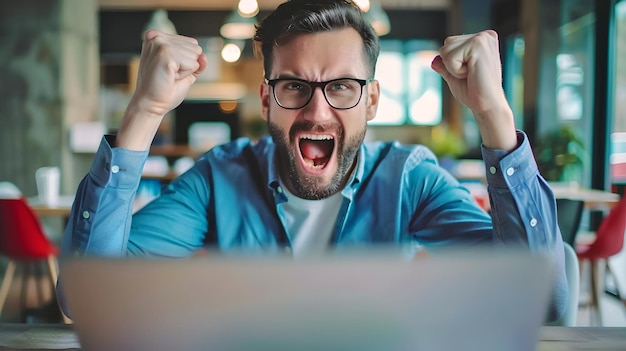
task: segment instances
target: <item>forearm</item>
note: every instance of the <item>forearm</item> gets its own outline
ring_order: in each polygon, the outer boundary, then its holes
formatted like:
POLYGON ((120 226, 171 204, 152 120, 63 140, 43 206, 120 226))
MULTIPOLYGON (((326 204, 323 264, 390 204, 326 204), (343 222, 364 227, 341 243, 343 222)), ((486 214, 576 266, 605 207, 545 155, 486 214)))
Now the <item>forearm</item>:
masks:
MULTIPOLYGON (((132 204, 147 153, 120 149, 112 149, 110 144, 115 141, 110 137, 106 137, 102 140, 89 172, 82 180, 78 188, 68 223, 63 235, 61 243, 61 257, 82 256, 86 255, 95 256, 125 256, 131 220, 132 204)), ((67 316, 71 317, 71 313, 68 309, 63 293, 63 271, 61 271, 58 282, 57 298, 61 307, 67 316)))
POLYGON ((547 320, 552 321, 558 319, 562 315, 566 305, 568 297, 567 281, 565 273, 562 238, 557 225, 555 200, 551 189, 539 173, 527 139, 523 133, 518 133, 519 146, 510 153, 503 150, 488 150, 483 148, 483 158, 486 164, 490 198, 492 206, 491 211, 494 229, 494 240, 498 243, 509 246, 527 246, 531 252, 547 252, 551 259, 555 272, 552 298, 548 313, 547 320))
POLYGON ((150 30, 145 33, 135 91, 125 113, 123 121, 118 133, 117 147, 132 150, 148 150, 159 126, 164 116, 181 103, 191 85, 195 82, 196 78, 207 66, 206 57, 196 39, 182 36, 163 33, 155 30, 150 30))

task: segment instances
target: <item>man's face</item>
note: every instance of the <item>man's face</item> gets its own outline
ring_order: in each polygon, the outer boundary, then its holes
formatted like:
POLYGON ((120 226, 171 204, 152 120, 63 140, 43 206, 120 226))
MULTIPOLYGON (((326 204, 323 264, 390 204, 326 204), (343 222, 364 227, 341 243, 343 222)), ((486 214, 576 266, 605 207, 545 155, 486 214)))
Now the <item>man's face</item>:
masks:
MULTIPOLYGON (((363 86, 361 98, 357 105, 350 109, 341 110, 331 107, 325 98, 321 88, 315 88, 308 104, 301 108, 293 110, 283 108, 274 100, 273 87, 262 83, 260 90, 263 118, 268 121, 270 133, 276 145, 281 177, 293 194, 306 199, 319 199, 327 197, 341 190, 347 181, 355 163, 359 147, 365 135, 367 121, 375 116, 379 94, 379 86, 377 81, 373 81, 363 86)), ((310 34, 300 34, 283 44, 274 48, 272 71, 267 74, 269 79, 294 78, 315 82, 327 81, 339 78, 368 79, 361 37, 353 28, 310 34)))

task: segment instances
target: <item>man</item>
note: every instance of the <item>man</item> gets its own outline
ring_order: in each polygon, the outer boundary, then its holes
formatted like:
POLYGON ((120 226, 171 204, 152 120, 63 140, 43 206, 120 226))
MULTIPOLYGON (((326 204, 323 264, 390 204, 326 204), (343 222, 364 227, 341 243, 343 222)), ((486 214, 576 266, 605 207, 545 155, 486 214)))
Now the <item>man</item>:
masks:
POLYGON ((447 82, 455 97, 473 111, 482 137, 493 219, 476 205, 468 191, 438 166, 432 153, 424 147, 385 143, 363 144, 367 122, 376 116, 380 93, 374 70, 379 50, 378 39, 358 8, 349 0, 289 1, 281 5, 259 25, 254 41, 263 59, 265 79, 260 88, 263 118, 267 120, 271 136, 254 143, 243 138, 204 153, 192 169, 167 186, 160 197, 132 216, 133 200, 150 144, 164 115, 180 103, 200 72, 208 65, 196 39, 150 31, 145 34, 137 85, 117 135, 104 137, 89 174, 81 182, 61 248, 65 254, 121 256, 137 254, 183 258, 208 245, 224 251, 235 249, 288 251, 294 255, 316 254, 330 246, 417 243, 426 247, 490 244, 524 246, 533 251, 554 250, 554 259, 562 273, 554 291, 552 318, 559 317, 567 296, 563 265, 563 250, 555 214, 555 199, 538 172, 526 135, 515 129, 513 116, 502 90, 497 34, 492 31, 447 38, 432 66, 447 82))

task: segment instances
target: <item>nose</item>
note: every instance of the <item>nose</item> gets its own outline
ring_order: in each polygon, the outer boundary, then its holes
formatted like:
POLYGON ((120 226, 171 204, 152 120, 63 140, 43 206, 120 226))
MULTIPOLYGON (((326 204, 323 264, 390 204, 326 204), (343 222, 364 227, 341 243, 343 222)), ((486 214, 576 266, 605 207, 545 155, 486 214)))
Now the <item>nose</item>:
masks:
POLYGON ((334 109, 328 103, 324 95, 323 91, 321 87, 315 87, 313 94, 310 101, 303 109, 304 115, 307 119, 320 123, 328 120, 332 118, 334 109))

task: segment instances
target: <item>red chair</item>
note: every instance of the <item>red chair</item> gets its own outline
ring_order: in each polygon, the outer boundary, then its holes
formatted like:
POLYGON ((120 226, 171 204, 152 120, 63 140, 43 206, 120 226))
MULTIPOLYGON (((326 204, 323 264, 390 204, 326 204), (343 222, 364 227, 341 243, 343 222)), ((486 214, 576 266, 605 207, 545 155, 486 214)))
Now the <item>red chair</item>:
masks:
POLYGON ((33 268, 38 268, 41 262, 46 262, 49 280, 52 285, 53 298, 55 296, 56 284, 58 274, 56 258, 58 254, 58 249, 45 235, 38 219, 29 206, 24 197, 17 198, 0 198, 0 255, 8 257, 9 260, 0 289, 0 315, 7 297, 18 264, 23 267, 20 314, 26 307, 26 292, 29 278, 34 277, 38 287, 37 294, 41 303, 42 295, 40 281, 33 272, 33 268))
POLYGON ((626 229, 626 196, 624 196, 602 221, 596 233, 594 241, 589 244, 576 245, 577 254, 579 261, 588 260, 591 264, 591 280, 590 284, 591 292, 591 296, 590 307, 595 310, 597 322, 601 324, 601 320, 600 311, 598 307, 599 294, 604 291, 604 285, 603 274, 599 274, 599 269, 608 267, 607 262, 608 258, 615 255, 621 251, 624 245, 624 240, 626 229))

